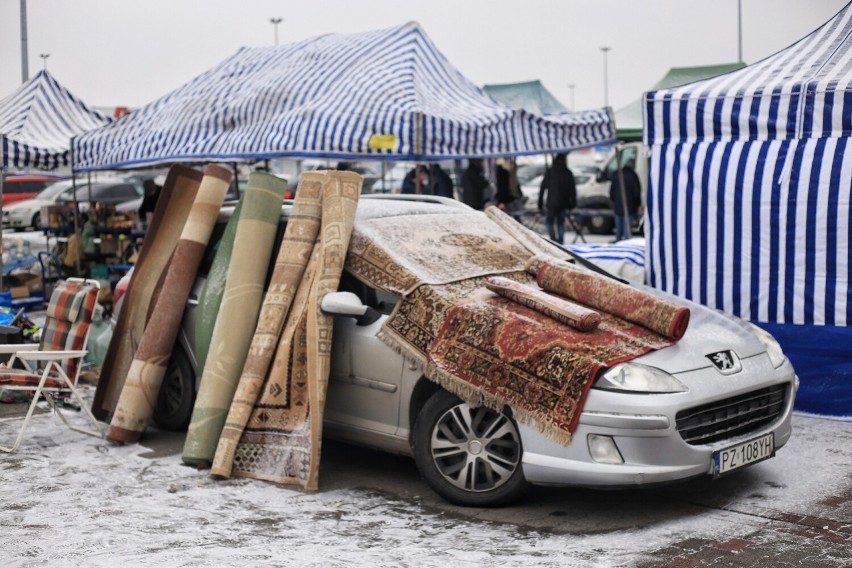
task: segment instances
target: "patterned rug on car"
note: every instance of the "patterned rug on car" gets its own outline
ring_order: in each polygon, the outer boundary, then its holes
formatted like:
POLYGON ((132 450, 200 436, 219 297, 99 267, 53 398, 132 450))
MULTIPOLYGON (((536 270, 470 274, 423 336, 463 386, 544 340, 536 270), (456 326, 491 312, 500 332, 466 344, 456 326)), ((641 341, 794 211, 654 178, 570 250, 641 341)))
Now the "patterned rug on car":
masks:
MULTIPOLYGON (((400 263, 391 263, 396 273, 378 285, 394 293, 393 286, 408 288, 383 326, 378 336, 391 347, 418 363, 429 377, 471 404, 485 404, 496 409, 511 404, 519 422, 534 422, 541 431, 563 444, 569 442, 587 393, 599 369, 673 344, 685 332, 689 310, 601 275, 566 263, 564 257, 540 257, 550 251, 545 240, 540 246, 521 225, 513 221, 502 224, 504 214, 491 212, 489 216, 506 231, 501 238, 515 239, 503 258, 497 257, 491 273, 528 287, 529 294, 518 302, 498 297, 489 287, 488 266, 478 265, 472 278, 468 269, 460 271, 462 278, 453 282, 411 284, 411 275, 432 273, 410 261, 403 271, 400 263), (600 322, 591 332, 575 329, 523 304, 544 293, 596 310, 600 322), (505 271, 521 258, 531 271, 505 271), (542 288, 535 282, 541 268, 542 288)), ((372 282, 383 280, 376 272, 376 263, 357 256, 367 247, 351 248, 347 265, 353 273, 372 282)), ((452 230, 467 234, 468 226, 460 223, 442 226, 443 241, 454 242, 452 230)), ((423 265, 428 263, 428 256, 421 253, 423 265)), ((573 315, 587 312, 576 308, 573 315)), ((384 235, 395 234, 383 228, 384 235)))

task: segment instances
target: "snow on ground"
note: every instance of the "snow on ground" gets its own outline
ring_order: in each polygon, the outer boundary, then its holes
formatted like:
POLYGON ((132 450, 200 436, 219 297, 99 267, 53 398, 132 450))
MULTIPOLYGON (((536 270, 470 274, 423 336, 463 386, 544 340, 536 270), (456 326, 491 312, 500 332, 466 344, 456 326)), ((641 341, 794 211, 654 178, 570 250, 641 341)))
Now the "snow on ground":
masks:
MULTIPOLYGON (((720 507, 696 507, 687 515, 669 496, 660 498, 660 509, 678 507, 678 514, 662 514, 652 522, 638 521, 627 528, 594 528, 607 520, 588 503, 560 503, 560 508, 588 516, 589 530, 575 535, 531 528, 522 521, 525 505, 493 513, 504 523, 455 514, 377 490, 358 488, 331 488, 310 493, 254 480, 238 479, 222 481, 180 463, 179 455, 154 456, 145 445, 117 446, 67 430, 58 418, 47 412, 36 416, 18 452, 0 455, 0 490, 4 496, 0 508, 0 565, 5 566, 142 566, 482 566, 629 566, 643 554, 689 538, 721 538, 735 527, 740 535, 757 530, 766 520, 753 512, 767 509, 806 512, 813 503, 848 486, 852 424, 797 417, 797 434, 775 459, 753 467, 753 482, 761 490, 738 494, 732 476, 706 493, 699 484, 683 490, 687 500, 701 501, 709 495, 726 502, 720 507)), ((637 499, 635 493, 625 493, 625 515, 634 515, 630 507, 645 508, 653 493, 637 499)), ((0 419, 0 436, 7 441, 21 420, 18 416, 0 419)))

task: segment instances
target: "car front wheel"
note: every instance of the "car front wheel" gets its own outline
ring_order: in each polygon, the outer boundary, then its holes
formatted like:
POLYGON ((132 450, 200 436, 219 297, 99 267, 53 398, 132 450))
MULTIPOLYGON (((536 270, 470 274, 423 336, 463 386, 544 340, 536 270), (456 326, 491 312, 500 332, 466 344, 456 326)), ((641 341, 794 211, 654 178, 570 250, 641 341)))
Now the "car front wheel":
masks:
POLYGON ((523 476, 521 461, 522 449, 520 435, 516 424, 509 415, 483 407, 472 407, 447 391, 439 390, 427 401, 416 419, 412 438, 415 461, 422 476, 437 493, 450 502, 466 506, 488 507, 506 505, 520 498, 529 486, 523 476))
POLYGON ((189 359, 182 347, 178 343, 175 347, 165 374, 153 415, 154 422, 162 429, 172 431, 178 431, 185 430, 190 422, 195 400, 195 379, 189 359))

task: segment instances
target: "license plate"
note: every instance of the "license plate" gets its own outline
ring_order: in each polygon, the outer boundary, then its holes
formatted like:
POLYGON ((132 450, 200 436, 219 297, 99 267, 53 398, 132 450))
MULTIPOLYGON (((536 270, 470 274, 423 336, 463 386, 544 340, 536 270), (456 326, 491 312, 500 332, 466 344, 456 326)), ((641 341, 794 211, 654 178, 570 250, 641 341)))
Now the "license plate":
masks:
POLYGON ((774 436, 773 432, 760 437, 713 453, 714 464, 713 475, 715 477, 725 474, 742 467, 751 464, 770 458, 775 455, 774 436))

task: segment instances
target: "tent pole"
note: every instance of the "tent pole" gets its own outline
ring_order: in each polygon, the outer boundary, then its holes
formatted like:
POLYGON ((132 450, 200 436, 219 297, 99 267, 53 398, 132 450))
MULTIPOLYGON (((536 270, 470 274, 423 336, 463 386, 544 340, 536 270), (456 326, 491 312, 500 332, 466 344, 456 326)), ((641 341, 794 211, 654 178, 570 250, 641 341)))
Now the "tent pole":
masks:
MULTIPOLYGON (((0 220, 2 220, 2 207, 3 185, 3 181, 5 176, 6 164, 6 157, 4 151, 4 146, 3 141, 5 140, 4 135, 0 132, 0 220)), ((2 254, 5 250, 5 244, 2 238, 2 222, 0 222, 0 291, 4 290, 4 266, 2 254)))
MULTIPOLYGON (((73 142, 73 136, 71 140, 70 154, 72 167, 72 190, 74 207, 73 210, 73 234, 76 240, 77 236, 79 221, 78 222, 79 204, 77 194, 76 178, 73 166, 74 161, 73 142)), ((75 247, 75 264, 76 274, 79 276, 81 270, 79 254, 78 252, 80 243, 77 243, 77 247, 75 247)), ((67 242, 66 240, 66 254, 68 253, 67 242)))

